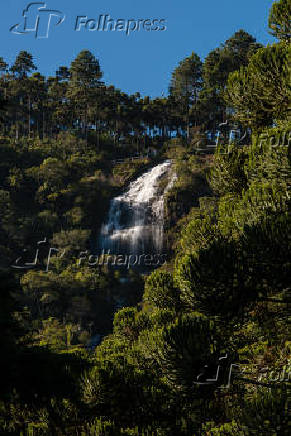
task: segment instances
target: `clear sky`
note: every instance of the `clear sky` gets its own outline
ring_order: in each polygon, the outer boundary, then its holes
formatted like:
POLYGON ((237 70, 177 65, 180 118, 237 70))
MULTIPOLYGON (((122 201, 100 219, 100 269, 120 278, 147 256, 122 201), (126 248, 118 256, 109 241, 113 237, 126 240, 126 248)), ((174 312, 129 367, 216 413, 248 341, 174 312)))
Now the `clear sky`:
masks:
MULTIPOLYGON (((35 32, 27 32, 23 34, 16 34, 9 31, 12 26, 19 23, 23 25, 24 18, 22 12, 30 2, 25 0, 2 0, 0 20, 1 49, 0 54, 8 63, 12 63, 20 50, 26 50, 32 53, 39 70, 43 74, 52 76, 60 65, 68 65, 82 49, 89 49, 99 59, 106 83, 111 84, 129 93, 139 92, 143 95, 157 96, 167 92, 171 73, 180 61, 194 51, 203 59, 213 49, 230 37, 233 33, 241 28, 255 36, 259 42, 265 44, 276 41, 268 34, 268 12, 273 2, 272 0, 108 0, 46 0, 46 9, 57 10, 66 15, 65 19, 60 25, 56 26, 57 17, 52 17, 48 38, 35 38, 35 32), (167 29, 163 31, 147 31, 142 28, 127 35, 124 31, 90 31, 82 26, 79 32, 74 30, 77 16, 85 16, 96 21, 101 14, 108 15, 115 20, 120 19, 165 19, 167 29)), ((47 22, 44 14, 41 15, 42 25, 47 22)), ((28 18, 33 21, 33 15, 28 18)), ((36 5, 35 9, 42 6, 36 5)))

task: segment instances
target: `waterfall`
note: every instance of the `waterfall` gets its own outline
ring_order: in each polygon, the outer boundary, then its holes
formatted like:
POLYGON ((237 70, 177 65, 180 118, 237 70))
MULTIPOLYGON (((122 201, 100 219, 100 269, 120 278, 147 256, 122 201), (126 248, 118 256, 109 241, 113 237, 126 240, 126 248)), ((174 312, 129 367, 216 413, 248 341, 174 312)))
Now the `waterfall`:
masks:
POLYGON ((141 176, 131 183, 125 193, 111 200, 107 221, 102 226, 99 241, 99 248, 105 252, 118 255, 122 254, 131 255, 135 255, 161 253, 163 248, 164 230, 163 232, 164 212, 164 195, 172 186, 175 180, 175 175, 171 174, 171 161, 168 160, 147 171, 141 176))

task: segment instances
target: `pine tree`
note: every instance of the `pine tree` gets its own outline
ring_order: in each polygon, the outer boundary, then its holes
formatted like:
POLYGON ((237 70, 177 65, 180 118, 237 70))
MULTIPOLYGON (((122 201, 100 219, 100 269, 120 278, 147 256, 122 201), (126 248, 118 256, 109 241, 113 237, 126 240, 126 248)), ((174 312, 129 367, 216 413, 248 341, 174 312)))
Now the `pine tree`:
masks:
POLYGON ((269 16, 269 23, 270 33, 274 36, 280 40, 284 40, 290 43, 291 35, 291 0, 279 0, 274 3, 271 8, 269 16))
MULTIPOLYGON (((202 72, 202 63, 198 55, 193 52, 191 56, 184 59, 175 70, 173 73, 169 89, 170 93, 178 104, 180 109, 181 114, 184 120, 187 131, 187 137, 189 140, 190 130, 190 108, 194 106, 196 109, 202 78, 201 76, 202 72)), ((194 122, 196 125, 196 115, 194 110, 194 122)))
POLYGON ((97 96, 96 91, 100 87, 101 83, 102 71, 101 73, 99 62, 92 53, 87 50, 83 50, 72 63, 70 69, 70 78, 68 86, 67 97, 72 104, 77 117, 77 120, 82 123, 82 130, 84 135, 87 139, 87 130, 89 119, 88 120, 89 112, 89 107, 97 96))
POLYGON ((28 74, 32 71, 37 69, 33 61, 33 56, 29 53, 25 51, 21 51, 18 55, 14 63, 10 69, 12 73, 16 74, 16 76, 20 79, 26 78, 28 74))

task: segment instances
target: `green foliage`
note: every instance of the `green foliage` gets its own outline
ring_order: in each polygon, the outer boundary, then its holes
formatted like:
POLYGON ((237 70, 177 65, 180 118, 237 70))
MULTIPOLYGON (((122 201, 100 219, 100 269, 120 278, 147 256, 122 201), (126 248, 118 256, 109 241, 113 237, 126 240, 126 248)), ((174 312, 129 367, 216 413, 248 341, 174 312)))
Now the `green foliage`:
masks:
POLYGON ((283 40, 290 41, 291 35, 291 26, 290 22, 291 10, 291 4, 290 0, 279 0, 274 2, 271 8, 269 16, 269 23, 270 33, 278 39, 283 40))
POLYGON ((21 51, 18 55, 13 66, 11 67, 11 71, 19 76, 19 78, 23 78, 27 76, 27 74, 33 70, 36 70, 36 67, 33 62, 33 58, 31 54, 25 51, 21 51))
POLYGON ((86 246, 89 236, 89 230, 77 230, 73 230, 63 231, 59 233, 55 233, 53 237, 51 242, 53 247, 57 248, 61 251, 66 250, 66 256, 71 256, 73 255, 78 256, 81 252, 85 250, 86 246))
POLYGON ((208 422, 202 426, 203 432, 202 430, 202 435, 225 436, 231 436, 235 434, 235 435, 240 436, 245 436, 246 434, 244 430, 239 426, 237 422, 233 421, 231 422, 216 426, 214 422, 208 422))
POLYGON ((175 288, 172 275, 166 272, 161 271, 157 270, 150 275, 146 282, 145 287, 144 296, 143 298, 145 303, 154 308, 165 309, 169 308, 179 310, 180 304, 180 299, 179 290, 175 288))
POLYGON ((182 259, 177 268, 176 278, 181 288, 181 299, 193 310, 205 311, 211 314, 222 314, 225 316, 230 313, 234 316, 243 306, 245 299, 251 298, 252 292, 246 287, 246 272, 242 270, 243 264, 240 258, 241 256, 235 245, 222 240, 218 240, 207 249, 200 250, 199 254, 186 257, 182 259))
POLYGON ((262 45, 256 42, 255 38, 241 29, 237 32, 223 44, 208 54, 203 65, 203 75, 204 85, 200 97, 199 106, 201 122, 207 128, 216 129, 218 123, 225 121, 226 113, 226 107, 224 99, 224 91, 228 81, 228 77, 235 71, 247 66, 250 58, 262 45))
POLYGON ((233 435, 288 435, 288 381, 271 376, 277 372, 289 375, 290 361, 289 321, 290 297, 290 133, 289 107, 290 93, 289 0, 274 3, 270 15, 270 29, 281 42, 262 49, 252 36, 241 30, 207 56, 203 65, 195 53, 181 62, 173 74, 170 97, 153 99, 128 95, 101 83, 102 74, 98 60, 87 50, 82 51, 68 68, 61 66, 55 76, 47 79, 35 72, 32 55, 21 51, 10 71, 5 61, 0 57, 0 99, 5 103, 1 109, 0 210, 0 259, 5 267, 1 273, 0 313, 1 335, 1 373, 0 434, 47 436, 124 435, 144 436, 233 435), (151 146, 175 159, 176 183, 165 199, 165 226, 176 250, 170 263, 144 277, 131 272, 126 283, 121 283, 118 274, 101 265, 88 263, 89 240, 95 241, 111 197, 152 160, 142 157, 132 162, 132 153, 146 154, 151 146), (197 156, 194 147, 203 137, 201 125, 215 129, 218 123, 226 120, 227 105, 241 125, 253 127, 252 144, 243 147, 219 145, 214 156, 197 156), (36 246, 40 247, 37 265, 29 270, 8 270, 19 253, 31 261, 36 246), (55 249, 48 265, 47 246, 36 245, 46 238, 55 249), (195 123, 192 147, 183 138, 195 123), (228 380, 231 363, 239 368, 228 380), (107 334, 95 350, 94 339, 107 334), (209 376, 213 382, 197 384, 209 376), (177 138, 168 140, 173 131, 178 132, 177 138), (217 369, 221 369, 220 377, 214 381, 217 369))
POLYGON ((243 124, 252 126, 256 129, 261 129, 265 126, 270 126, 274 120, 284 120, 288 116, 288 112, 290 97, 290 45, 283 43, 266 47, 259 50, 252 57, 247 67, 243 68, 229 75, 226 89, 224 95, 226 102, 235 109, 235 118, 243 124))
POLYGON ((120 310, 115 314, 113 324, 113 328, 114 334, 123 336, 130 340, 134 340, 138 338, 139 333, 149 325, 149 321, 147 315, 141 312, 138 312, 136 308, 131 308, 127 307, 129 308, 124 308, 120 310))
POLYGON ((196 387, 193 383, 197 380, 197 376, 205 361, 209 362, 214 359, 214 355, 216 351, 215 336, 214 325, 202 316, 193 314, 179 318, 173 323, 149 335, 147 342, 148 352, 157 362, 160 368, 162 378, 175 392, 184 392, 190 395, 192 390, 194 391, 196 387))
POLYGON ((199 92, 202 84, 202 63, 198 55, 193 52, 190 56, 181 61, 179 65, 173 73, 169 89, 170 93, 174 100, 174 104, 178 106, 180 112, 185 120, 185 125, 187 129, 187 137, 189 137, 190 109, 192 110, 192 117, 195 122, 197 122, 197 104, 199 92))
POLYGON ((277 435, 288 435, 290 430, 289 425, 290 425, 287 408, 287 398, 288 394, 287 390, 278 388, 277 390, 271 391, 265 389, 261 389, 245 403, 242 413, 243 428, 247 427, 247 434, 256 436, 258 427, 266 436, 277 435))
POLYGON ((183 228, 177 245, 177 251, 184 255, 197 253, 201 249, 207 248, 215 238, 217 233, 215 225, 213 223, 213 215, 209 215, 205 216, 192 218, 188 224, 183 228))
POLYGON ((209 179, 210 185, 215 193, 221 196, 231 193, 238 196, 247 186, 247 179, 244 170, 245 161, 248 156, 243 150, 235 146, 227 147, 220 146, 216 151, 214 160, 214 164, 211 170, 209 179))

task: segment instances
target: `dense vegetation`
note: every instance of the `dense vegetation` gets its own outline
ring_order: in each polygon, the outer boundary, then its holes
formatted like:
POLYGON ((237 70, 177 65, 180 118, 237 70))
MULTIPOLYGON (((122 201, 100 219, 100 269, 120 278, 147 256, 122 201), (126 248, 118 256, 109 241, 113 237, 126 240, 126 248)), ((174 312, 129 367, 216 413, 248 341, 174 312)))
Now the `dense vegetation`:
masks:
POLYGON ((150 436, 197 435, 286 435, 290 433, 288 410, 290 390, 290 173, 291 122, 290 116, 290 0, 279 0, 270 10, 269 29, 279 41, 263 48, 252 36, 241 30, 207 56, 203 64, 195 53, 182 61, 173 73, 167 98, 150 99, 131 96, 103 84, 99 62, 89 51, 82 51, 69 68, 60 67, 55 77, 45 78, 38 74, 30 53, 20 52, 11 68, 0 58, 1 133, 0 144, 0 260, 1 386, 0 409, 0 433, 4 435, 62 436, 145 435, 150 436), (168 238, 169 262, 145 278, 132 271, 128 283, 120 283, 118 273, 105 265, 93 266, 79 262, 80 252, 91 251, 111 198, 144 168, 165 157, 175 158, 176 184, 167 195, 165 206, 165 225, 168 238), (214 155, 199 154, 205 129, 214 129, 227 119, 231 126, 251 129, 245 145, 221 142, 214 155), (97 347, 93 348, 91 338, 101 332, 107 335, 97 347), (57 250, 47 259, 50 246, 57 250), (130 160, 138 152, 139 159, 130 160), (154 160, 149 154, 155 149, 154 160))

